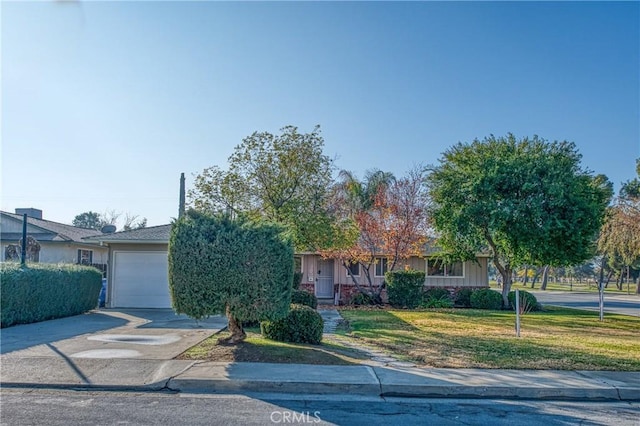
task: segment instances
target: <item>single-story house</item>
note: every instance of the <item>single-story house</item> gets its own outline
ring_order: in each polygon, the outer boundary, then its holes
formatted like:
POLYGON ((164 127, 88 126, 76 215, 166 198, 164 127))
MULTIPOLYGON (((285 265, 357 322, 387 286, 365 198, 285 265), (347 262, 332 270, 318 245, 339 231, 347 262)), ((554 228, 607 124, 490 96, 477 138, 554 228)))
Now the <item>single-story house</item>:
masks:
MULTIPOLYGON (((347 302, 357 290, 351 275, 355 278, 361 287, 368 288, 368 282, 362 270, 363 266, 357 263, 349 265, 348 271, 339 260, 325 259, 314 253, 303 253, 296 256, 296 268, 303 273, 301 288, 312 292, 320 299, 334 299, 337 294, 341 302, 347 302)), ((425 256, 417 256, 402 260, 397 264, 395 270, 401 270, 407 268, 426 272, 424 287, 442 287, 451 290, 461 288, 477 288, 488 287, 489 283, 488 274, 488 255, 478 255, 475 261, 455 262, 449 265, 445 265, 434 257, 425 254, 425 256)), ((387 257, 380 256, 370 270, 373 285, 378 286, 382 285, 388 265, 387 257)))
MULTIPOLYGON (((168 284, 168 244, 171 224, 95 236, 88 239, 108 246, 109 254, 108 286, 106 306, 113 308, 166 308, 171 306, 168 284)), ((346 302, 355 289, 347 270, 336 260, 323 258, 317 254, 308 252, 295 255, 296 269, 303 273, 302 287, 312 292, 320 299, 334 299, 338 290, 341 302, 346 302)), ((427 272, 425 287, 459 288, 463 287, 476 288, 488 286, 488 256, 478 256, 477 262, 467 261, 444 266, 432 257, 413 257, 400 265, 427 272)), ((386 259, 382 259, 375 265, 374 278, 375 284, 381 284, 387 267, 386 259)), ((360 265, 353 265, 350 272, 363 283, 360 265)))
POLYGON ((86 237, 102 235, 101 231, 93 229, 82 228, 43 219, 42 210, 29 208, 27 209, 16 209, 15 213, 0 211, 0 255, 2 261, 15 260, 10 257, 15 253, 11 251, 17 246, 22 238, 23 222, 23 214, 27 214, 27 236, 35 239, 40 247, 39 252, 34 253, 30 261, 44 263, 65 263, 94 265, 99 268, 106 267, 108 259, 108 248, 100 245, 98 241, 85 240, 86 237))

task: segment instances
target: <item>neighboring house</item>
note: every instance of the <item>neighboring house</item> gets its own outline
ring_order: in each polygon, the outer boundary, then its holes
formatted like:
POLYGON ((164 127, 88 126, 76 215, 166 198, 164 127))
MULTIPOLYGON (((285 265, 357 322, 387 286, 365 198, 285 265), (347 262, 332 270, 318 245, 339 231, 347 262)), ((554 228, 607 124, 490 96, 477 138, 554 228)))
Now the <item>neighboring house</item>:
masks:
MULTIPOLYGON (((107 299, 106 306, 114 308, 166 308, 171 306, 168 284, 168 244, 171 224, 95 236, 86 240, 97 241, 109 247, 109 262, 107 299)), ((325 259, 314 253, 295 254, 296 270, 303 272, 302 287, 312 292, 320 299, 333 299, 340 290, 340 300, 345 303, 355 291, 355 287, 343 266, 337 260, 325 259)), ((427 272, 425 287, 433 287, 458 288, 462 287, 477 288, 488 286, 488 257, 479 255, 476 261, 459 262, 449 266, 440 264, 432 258, 416 257, 400 262, 396 269, 407 267, 427 272)), ((375 265, 374 278, 376 284, 381 284, 387 267, 386 260, 382 259, 375 265)), ((363 273, 356 264, 352 269, 352 273, 359 278, 359 282, 364 285, 363 273)))
POLYGON ((97 241, 85 241, 85 237, 101 235, 101 231, 77 227, 43 219, 41 210, 31 208, 29 209, 16 209, 16 214, 0 211, 0 259, 4 261, 8 260, 7 255, 11 250, 11 246, 16 246, 22 238, 23 222, 23 213, 27 213, 27 236, 35 239, 40 247, 39 253, 29 261, 44 263, 65 263, 93 265, 105 270, 108 259, 108 251, 106 247, 102 247, 97 241))

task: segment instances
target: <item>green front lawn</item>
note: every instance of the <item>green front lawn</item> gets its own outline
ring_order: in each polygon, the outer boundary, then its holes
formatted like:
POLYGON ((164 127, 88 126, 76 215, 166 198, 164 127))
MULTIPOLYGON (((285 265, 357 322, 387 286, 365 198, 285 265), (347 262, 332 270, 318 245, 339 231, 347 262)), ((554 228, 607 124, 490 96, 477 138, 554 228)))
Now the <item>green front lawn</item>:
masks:
POLYGON ((387 350, 403 358, 431 367, 587 370, 640 371, 640 318, 627 316, 607 314, 604 322, 598 322, 598 313, 562 308, 548 307, 542 312, 528 313, 521 318, 521 338, 515 337, 515 313, 506 311, 489 311, 466 309, 454 309, 423 311, 344 309, 340 312, 349 323, 350 329, 342 333, 369 345, 387 350))

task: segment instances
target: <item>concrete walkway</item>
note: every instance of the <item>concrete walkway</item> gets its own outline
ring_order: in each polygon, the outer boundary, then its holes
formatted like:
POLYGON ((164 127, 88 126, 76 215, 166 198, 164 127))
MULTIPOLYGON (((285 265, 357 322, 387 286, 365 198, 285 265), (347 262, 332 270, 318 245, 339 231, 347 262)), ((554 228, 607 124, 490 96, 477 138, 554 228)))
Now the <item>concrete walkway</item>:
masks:
MULTIPOLYGON (((397 364, 398 360, 384 359, 385 353, 370 351, 370 359, 363 364, 343 366, 288 364, 197 362, 172 359, 181 351, 203 339, 224 325, 223 318, 214 318, 203 324, 175 316, 170 312, 130 310, 125 311, 107 310, 65 319, 2 329, 2 355, 0 359, 0 386, 86 389, 113 389, 147 391, 165 390, 200 393, 214 393, 277 392, 310 395, 317 394, 350 394, 366 396, 387 396, 485 398, 602 400, 640 401, 640 372, 450 369, 436 369, 397 364)), ((338 312, 325 313, 321 311, 321 315, 328 317, 326 339, 340 338, 333 333, 340 320, 338 312)), ((353 348, 365 352, 369 349, 359 346, 353 348)))

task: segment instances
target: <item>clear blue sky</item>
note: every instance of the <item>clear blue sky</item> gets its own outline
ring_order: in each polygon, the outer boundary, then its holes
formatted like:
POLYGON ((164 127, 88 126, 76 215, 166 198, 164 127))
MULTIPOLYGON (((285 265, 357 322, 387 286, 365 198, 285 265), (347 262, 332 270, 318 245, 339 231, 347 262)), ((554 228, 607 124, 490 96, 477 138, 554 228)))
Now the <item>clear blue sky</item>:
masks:
POLYGON ((147 217, 151 226, 167 223, 177 215, 179 174, 185 172, 189 188, 195 174, 212 165, 224 167, 233 148, 254 131, 276 132, 288 123, 307 133, 320 123, 328 155, 337 157, 336 166, 361 174, 374 167, 401 175, 416 163, 436 163, 448 146, 493 134, 538 135, 549 140, 574 140, 583 156, 583 166, 606 175, 617 185, 634 177, 634 159, 640 155, 640 3, 460 2, 361 3, 71 2, 1 2, 2 45, 2 211, 22 207, 42 208, 46 219, 69 223, 80 212, 113 209, 147 217))

